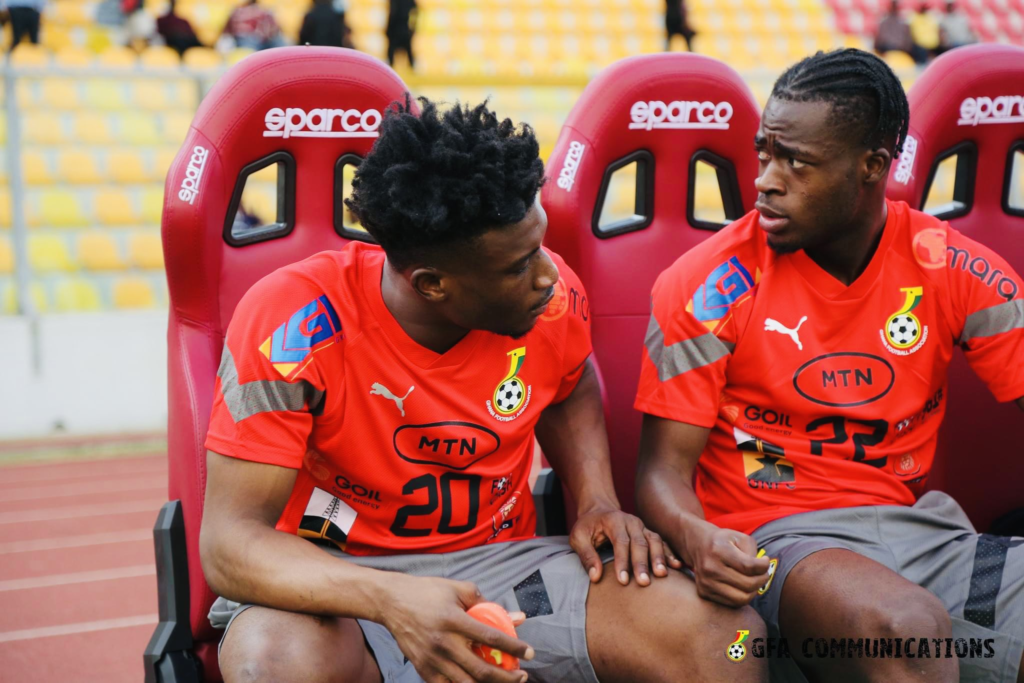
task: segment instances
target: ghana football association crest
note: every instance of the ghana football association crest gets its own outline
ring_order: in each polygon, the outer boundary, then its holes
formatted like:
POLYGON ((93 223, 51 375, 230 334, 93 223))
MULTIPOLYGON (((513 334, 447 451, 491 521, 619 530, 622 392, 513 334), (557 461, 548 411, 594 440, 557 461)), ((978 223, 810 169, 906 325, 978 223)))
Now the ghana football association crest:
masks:
POLYGON ((532 387, 527 385, 518 376, 525 362, 526 347, 520 347, 507 353, 510 360, 509 370, 495 388, 491 399, 486 402, 487 409, 491 416, 500 421, 507 422, 515 419, 521 415, 529 404, 532 391, 532 387))
POLYGON ((900 289, 906 296, 904 304, 887 318, 884 328, 879 331, 881 340, 888 351, 896 355, 905 356, 912 354, 919 350, 927 340, 928 334, 928 327, 922 324, 918 317, 912 312, 919 304, 923 297, 923 287, 909 287, 900 289))

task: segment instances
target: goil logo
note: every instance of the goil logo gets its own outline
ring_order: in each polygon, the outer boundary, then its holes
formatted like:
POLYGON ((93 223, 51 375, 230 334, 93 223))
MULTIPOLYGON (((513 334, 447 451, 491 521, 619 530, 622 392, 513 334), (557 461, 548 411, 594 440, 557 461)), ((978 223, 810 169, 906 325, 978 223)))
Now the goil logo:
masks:
POLYGON ((291 137, 328 138, 375 138, 379 136, 378 130, 382 121, 382 115, 380 111, 373 109, 362 111, 355 109, 336 109, 316 108, 307 112, 300 108, 271 108, 265 115, 265 130, 262 137, 279 137, 287 139, 291 137))
POLYGON ((732 104, 726 101, 717 103, 706 101, 674 101, 667 103, 660 101, 638 101, 633 104, 630 111, 631 122, 628 128, 632 130, 682 129, 727 130, 734 112, 732 104))

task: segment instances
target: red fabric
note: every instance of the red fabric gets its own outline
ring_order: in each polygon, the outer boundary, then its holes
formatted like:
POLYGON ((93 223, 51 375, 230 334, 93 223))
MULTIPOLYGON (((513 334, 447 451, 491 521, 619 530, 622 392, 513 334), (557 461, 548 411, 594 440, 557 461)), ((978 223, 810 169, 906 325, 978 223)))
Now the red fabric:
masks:
MULTIPOLYGON (((949 221, 956 229, 1000 254, 1019 273, 1024 272, 1024 218, 1004 212, 1002 202, 1009 148, 1024 137, 1024 121, 999 119, 978 125, 959 125, 965 100, 1020 95, 1020 90, 1012 85, 1024 81, 1024 48, 989 44, 959 48, 942 55, 929 66, 908 92, 911 114, 910 134, 914 147, 893 164, 887 191, 888 197, 907 201, 913 208, 922 206, 930 172, 938 157, 961 142, 971 142, 977 146, 978 158, 973 184, 973 206, 968 214, 949 221)), ((979 529, 985 529, 998 516, 1021 506, 1020 481, 1024 480, 1024 459, 1018 457, 1024 434, 1020 411, 1014 405, 998 405, 958 353, 951 366, 948 416, 940 436, 931 486, 948 492, 958 500, 979 529)))
POLYGON ((275 18, 270 11, 258 5, 244 5, 235 9, 230 16, 227 25, 227 33, 233 36, 255 36, 264 41, 272 39, 277 36, 280 30, 275 18))
POLYGON ((411 340, 384 305, 380 287, 385 254, 377 247, 353 242, 341 251, 325 252, 275 272, 252 287, 239 304, 229 326, 206 447, 224 455, 301 470, 294 489, 277 527, 281 531, 332 540, 349 553, 451 552, 491 542, 533 537, 535 516, 528 480, 533 456, 533 429, 544 407, 569 395, 581 376, 583 361, 591 354, 589 327, 579 306, 573 306, 569 293, 586 296, 577 278, 557 255, 551 254, 561 275, 552 304, 529 333, 518 339, 473 330, 445 354, 437 354, 411 340), (300 401, 290 406, 274 405, 274 398, 293 391, 300 401), (303 394, 325 398, 301 400, 303 394))
POLYGON ((371 137, 321 139, 265 137, 266 115, 271 108, 302 108, 335 107, 382 111, 389 103, 402 97, 407 88, 395 73, 377 60, 354 51, 331 48, 294 47, 253 54, 224 75, 202 102, 185 142, 167 174, 162 230, 170 299, 168 386, 169 498, 182 500, 188 551, 191 605, 190 623, 198 642, 220 638, 210 626, 206 615, 214 597, 204 579, 199 559, 198 540, 206 479, 204 446, 225 330, 239 299, 255 281, 276 269, 326 249, 342 247, 346 242, 333 229, 334 165, 342 153, 366 154, 375 140, 371 137), (297 170, 295 231, 283 238, 238 248, 225 244, 222 233, 231 194, 241 168, 280 149, 294 155, 297 170), (192 203, 182 189, 197 146, 208 152, 192 203))
MULTIPOLYGON (((930 216, 909 209, 905 203, 888 203, 889 216, 878 249, 862 275, 848 287, 832 277, 801 251, 779 257, 768 247, 754 211, 686 254, 660 276, 653 290, 653 314, 665 336, 647 343, 636 409, 668 419, 714 427, 697 469, 697 491, 709 522, 748 533, 779 517, 814 510, 866 505, 909 505, 924 491, 947 398, 947 368, 970 315, 1019 300, 1022 282, 998 255, 930 216), (689 361, 693 368, 669 366, 665 356, 696 341, 723 350, 714 362, 689 361), (947 247, 960 254, 947 262, 947 247), (662 375, 651 356, 658 353, 662 375)), ((1011 320, 998 332, 990 329, 964 343, 973 368, 1000 401, 1024 396, 1024 329, 1011 320)))
POLYGON ((550 221, 546 241, 578 273, 591 298, 584 303, 590 312, 595 353, 607 388, 606 410, 612 416, 608 423, 613 472, 618 496, 627 510, 634 509, 634 486, 641 417, 632 407, 639 376, 641 352, 650 312, 650 291, 656 277, 680 255, 714 233, 691 227, 686 219, 692 156, 699 150, 708 150, 735 165, 743 208, 751 209, 756 196, 753 186, 758 164, 751 146, 759 118, 759 108, 744 80, 723 62, 692 54, 661 54, 625 59, 605 69, 587 87, 569 114, 547 165, 548 177, 542 197, 550 221), (591 222, 605 170, 609 165, 637 150, 649 150, 655 159, 653 222, 645 229, 605 239, 595 236, 591 222), (729 102, 733 112, 726 129, 674 128, 630 128, 633 104, 655 101, 729 102), (584 150, 576 161, 580 144, 584 150))

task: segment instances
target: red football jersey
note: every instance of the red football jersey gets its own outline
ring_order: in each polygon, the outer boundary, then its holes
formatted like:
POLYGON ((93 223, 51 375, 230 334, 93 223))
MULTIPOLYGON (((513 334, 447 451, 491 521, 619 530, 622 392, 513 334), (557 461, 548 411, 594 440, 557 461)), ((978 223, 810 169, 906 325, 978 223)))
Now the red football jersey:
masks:
POLYGON ((340 251, 325 252, 279 270, 259 281, 240 301, 227 332, 206 445, 210 450, 229 456, 301 470, 277 529, 334 542, 352 554, 451 551, 535 535, 535 511, 528 483, 533 453, 533 429, 543 409, 568 397, 578 381, 591 348, 586 297, 579 280, 557 255, 550 253, 560 273, 554 297, 534 328, 520 339, 474 330, 443 355, 414 343, 386 308, 380 286, 385 258, 379 247, 353 242, 340 251))
POLYGON ((698 463, 695 488, 710 522, 747 533, 776 518, 811 510, 881 504, 911 505, 922 492, 933 460, 939 426, 945 410, 947 368, 955 345, 963 346, 969 363, 1000 402, 1024 397, 1024 304, 1021 281, 1002 258, 938 220, 901 203, 887 202, 888 218, 877 250, 861 277, 846 287, 801 251, 779 256, 768 247, 755 210, 685 254, 659 277, 653 289, 653 313, 647 336, 636 409, 654 415, 713 429, 698 463))

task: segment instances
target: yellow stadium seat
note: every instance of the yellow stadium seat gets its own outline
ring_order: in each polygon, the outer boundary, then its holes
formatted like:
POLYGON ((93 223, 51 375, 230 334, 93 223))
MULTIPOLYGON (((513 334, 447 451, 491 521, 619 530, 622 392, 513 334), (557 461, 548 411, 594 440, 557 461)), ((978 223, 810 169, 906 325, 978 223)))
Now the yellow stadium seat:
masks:
POLYGON ((79 277, 75 278, 62 278, 54 285, 54 310, 61 312, 94 312, 102 309, 102 299, 97 285, 89 279, 79 277))
MULTIPOLYGON (((0 313, 11 314, 18 312, 17 289, 16 283, 11 282, 9 286, 3 288, 0 298, 0 313)), ((34 281, 29 285, 30 299, 35 312, 42 313, 48 311, 48 304, 45 291, 41 283, 34 281)))
MULTIPOLYGON (((88 50, 76 47, 68 47, 57 52, 54 56, 54 65, 63 68, 83 68, 92 66, 94 61, 94 54, 88 50)), ((67 3, 56 3, 57 6, 69 4, 67 3)))
POLYGON ((75 265, 70 255, 65 241, 62 237, 55 235, 30 235, 28 239, 28 250, 29 262, 33 270, 39 273, 75 270, 75 265))
POLYGON ((228 52, 226 57, 226 61, 229 66, 233 66, 254 52, 251 48, 235 48, 228 52))
POLYGON ((193 118, 193 113, 176 113, 165 113, 162 118, 162 130, 164 142, 176 144, 181 144, 187 135, 193 118))
POLYGON ((47 112, 35 111, 21 117, 22 135, 25 142, 41 144, 59 144, 65 141, 63 120, 59 115, 47 112))
POLYGON ((179 150, 173 147, 164 147, 157 150, 154 172, 157 180, 164 181, 171 165, 179 150))
POLYGON ((125 108, 127 104, 124 87, 120 82, 107 79, 100 80, 94 79, 85 82, 85 101, 90 108, 101 110, 120 110, 125 108))
POLYGON ((913 70, 916 66, 912 58, 906 52, 892 51, 884 53, 883 58, 886 62, 894 71, 907 70, 913 70))
POLYGON ((125 266, 125 261, 115 240, 109 233, 98 231, 92 231, 80 236, 78 240, 78 263, 87 270, 123 270, 125 266))
POLYGON ((138 224, 138 215, 131 197, 121 190, 105 190, 97 193, 95 197, 95 211, 97 218, 101 225, 113 225, 111 226, 138 224))
POLYGON ((177 52, 171 48, 166 46, 150 46, 145 49, 140 56, 140 62, 144 67, 151 68, 180 68, 181 64, 181 60, 177 52))
POLYGON ((143 223, 150 225, 160 225, 162 216, 164 195, 163 186, 154 186, 156 187, 147 188, 142 191, 141 200, 142 211, 141 216, 143 223))
POLYGON ((121 116, 118 128, 118 136, 121 141, 134 144, 147 145, 156 145, 160 140, 155 117, 152 113, 127 112, 121 116))
POLYGON ((138 107, 145 110, 161 111, 167 108, 169 104, 168 93, 165 81, 151 80, 136 80, 131 83, 130 89, 133 103, 138 107))
POLYGON ((198 105, 199 95, 196 82, 191 80, 177 80, 169 82, 171 98, 168 104, 168 109, 182 109, 194 113, 198 105))
POLYGON ((110 127, 110 115, 92 112, 80 112, 75 115, 73 128, 76 141, 80 143, 99 145, 105 145, 114 142, 110 127))
POLYGON ((10 56, 10 65, 16 67, 44 67, 49 65, 50 61, 50 52, 42 46, 23 42, 14 49, 10 56))
POLYGON ((194 47, 187 50, 183 56, 183 62, 185 66, 194 69, 213 69, 223 67, 223 61, 219 53, 212 49, 199 47, 194 47))
POLYGON ((73 39, 70 31, 65 27, 56 24, 44 23, 40 32, 40 40, 42 45, 52 53, 73 45, 73 39))
POLYGON ((70 191, 60 189, 46 190, 39 195, 37 212, 32 210, 32 204, 27 205, 26 217, 28 224, 48 227, 73 227, 85 225, 87 221, 78 196, 70 191))
POLYGON ((0 236, 0 274, 9 274, 13 272, 14 266, 14 256, 12 243, 9 237, 4 236, 0 236))
POLYGON ((79 149, 60 150, 57 161, 58 175, 61 180, 74 184, 96 184, 102 182, 102 177, 97 167, 95 154, 79 149))
POLYGON ((151 308, 156 306, 156 297, 151 283, 144 278, 132 276, 120 278, 113 284, 112 296, 114 307, 120 309, 128 309, 151 308))
POLYGON ((129 149, 125 150, 115 150, 108 153, 106 160, 107 176, 116 183, 131 184, 145 182, 151 180, 163 180, 163 177, 155 177, 146 171, 141 152, 129 149))
POLYGON ((11 211, 10 196, 8 188, 4 187, 0 189, 0 229, 6 228, 10 228, 11 224, 11 211))
POLYGON ((123 46, 111 46, 102 52, 97 61, 98 66, 105 68, 118 69, 129 69, 135 67, 138 61, 138 56, 136 52, 130 48, 123 46))
POLYGON ((62 24, 74 26, 85 26, 93 21, 91 14, 94 7, 90 4, 63 1, 52 3, 48 9, 46 18, 48 23, 62 24))
POLYGON ((163 270, 164 262, 161 237, 158 231, 147 231, 135 231, 129 236, 128 243, 129 262, 135 267, 146 270, 163 270))
POLYGON ((21 161, 24 181, 29 185, 50 184, 53 182, 53 176, 50 171, 48 161, 44 155, 37 151, 29 149, 23 152, 21 161))
POLYGON ((44 105, 51 108, 64 109, 73 109, 80 106, 80 99, 78 91, 78 85, 74 80, 54 77, 41 80, 41 98, 44 105))
MULTIPOLYGON (((22 78, 17 80, 15 84, 16 88, 16 102, 21 109, 30 108, 35 108, 37 105, 37 81, 34 79, 22 78)), ((1 104, 3 99, 0 99, 1 104)))

